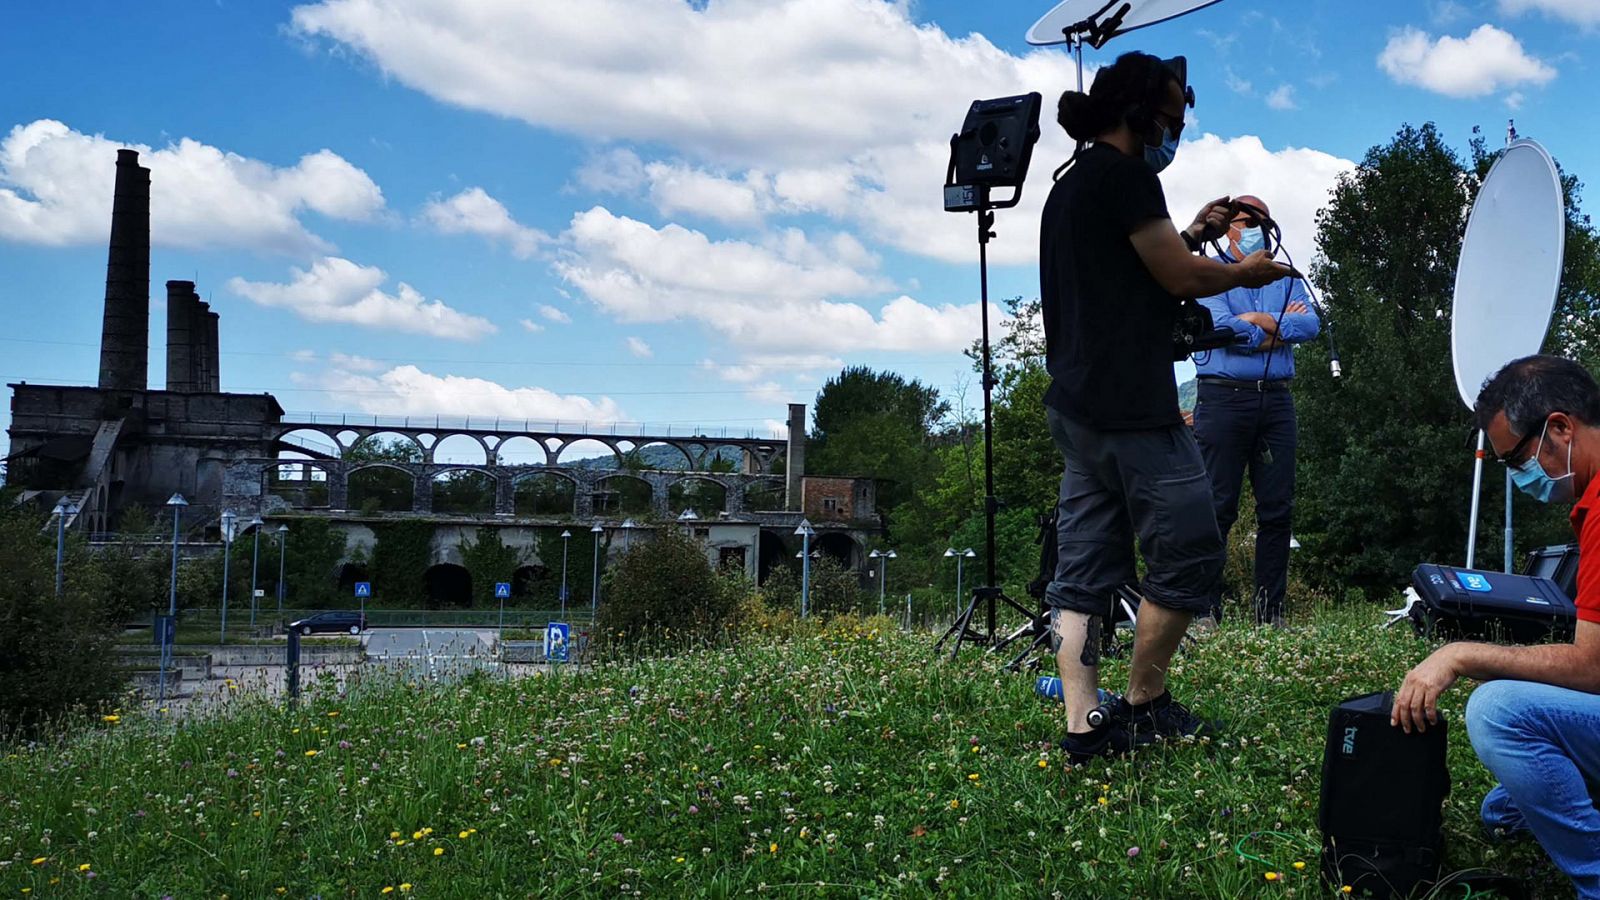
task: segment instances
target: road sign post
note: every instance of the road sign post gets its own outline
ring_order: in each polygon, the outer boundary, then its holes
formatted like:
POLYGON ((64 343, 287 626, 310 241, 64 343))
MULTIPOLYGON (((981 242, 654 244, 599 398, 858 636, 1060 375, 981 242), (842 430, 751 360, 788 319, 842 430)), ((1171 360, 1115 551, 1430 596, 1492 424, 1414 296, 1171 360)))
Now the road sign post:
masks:
POLYGON ((552 622, 547 624, 545 632, 545 655, 548 662, 553 663, 567 662, 569 656, 568 652, 570 633, 570 626, 566 623, 552 622))
POLYGON ((356 582, 354 586, 354 592, 355 596, 360 602, 361 624, 364 630, 366 626, 365 617, 365 602, 372 596, 371 582, 356 582))

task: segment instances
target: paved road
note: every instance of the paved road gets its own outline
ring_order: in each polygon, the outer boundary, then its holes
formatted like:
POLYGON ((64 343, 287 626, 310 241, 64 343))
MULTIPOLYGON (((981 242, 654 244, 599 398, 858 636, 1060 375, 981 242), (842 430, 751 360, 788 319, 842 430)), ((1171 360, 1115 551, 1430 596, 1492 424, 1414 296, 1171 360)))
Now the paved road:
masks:
POLYGON ((410 628, 372 628, 363 637, 369 659, 408 657, 426 658, 473 657, 480 658, 493 655, 496 631, 490 630, 410 628))

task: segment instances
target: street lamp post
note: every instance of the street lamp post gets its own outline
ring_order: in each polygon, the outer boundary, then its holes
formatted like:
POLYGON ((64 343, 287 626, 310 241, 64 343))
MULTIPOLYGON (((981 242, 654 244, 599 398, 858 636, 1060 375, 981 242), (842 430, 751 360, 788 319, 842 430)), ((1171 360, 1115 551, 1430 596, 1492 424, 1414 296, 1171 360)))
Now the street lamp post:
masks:
POLYGON ((631 531, 636 527, 636 523, 630 518, 626 518, 622 524, 624 543, 623 550, 625 554, 629 550, 631 531))
POLYGON ((802 537, 802 593, 801 618, 807 618, 809 610, 809 605, 810 539, 816 532, 807 519, 803 519, 794 533, 802 537))
MULTIPOLYGON (((177 582, 181 509, 189 504, 180 493, 175 493, 165 504, 173 509, 174 523, 169 600, 169 617, 175 622, 171 627, 175 628, 177 582)), ((163 629, 160 672, 158 676, 160 681, 158 707, 164 707, 166 681, 165 674, 172 653, 171 641, 167 640, 168 633, 163 629)))
POLYGON ((284 583, 287 539, 288 528, 286 524, 281 524, 276 531, 279 541, 280 570, 277 585, 277 594, 278 618, 281 624, 283 618, 283 608, 285 589, 284 583))
POLYGON ((64 548, 65 526, 67 518, 78 513, 78 507, 68 499, 64 498, 54 507, 54 513, 57 519, 58 528, 56 553, 55 594, 58 600, 62 597, 64 590, 64 548))
POLYGON ((956 595, 956 615, 960 615, 960 606, 963 594, 962 586, 963 580, 963 561, 967 558, 975 558, 975 552, 969 547, 962 551, 957 551, 953 548, 948 548, 943 555, 947 558, 955 558, 958 566, 958 577, 956 595))
POLYGON ((885 614, 886 561, 893 558, 897 558, 897 554, 892 550, 885 552, 874 550, 869 554, 869 558, 879 559, 880 616, 885 614))
POLYGON ((678 517, 678 521, 684 525, 686 536, 692 538, 694 526, 693 523, 699 519, 697 513, 691 508, 684 510, 678 517))
POLYGON ((597 521, 590 530, 593 537, 594 547, 594 563, 591 596, 591 619, 596 615, 599 596, 599 562, 600 550, 604 529, 597 521))
POLYGON ((561 611, 564 621, 565 617, 568 594, 568 581, 567 577, 569 541, 572 536, 570 530, 564 529, 561 535, 563 543, 562 579, 560 593, 560 603, 561 611))
POLYGON ((258 514, 247 524, 254 532, 253 539, 252 567, 251 578, 251 627, 255 627, 256 622, 258 581, 259 545, 260 530, 264 523, 258 514))
POLYGON ((224 567, 221 606, 221 622, 219 643, 226 643, 226 623, 229 595, 229 588, 231 553, 231 546, 234 536, 233 532, 237 518, 236 514, 230 510, 224 510, 221 515, 221 535, 224 545, 224 567))

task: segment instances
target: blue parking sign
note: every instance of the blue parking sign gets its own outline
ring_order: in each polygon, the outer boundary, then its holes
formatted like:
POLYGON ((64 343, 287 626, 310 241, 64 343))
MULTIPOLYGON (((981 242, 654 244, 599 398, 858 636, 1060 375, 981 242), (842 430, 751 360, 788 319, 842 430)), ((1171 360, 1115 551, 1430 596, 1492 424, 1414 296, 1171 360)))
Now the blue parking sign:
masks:
POLYGON ((495 585, 495 597, 498 599, 509 599, 511 596, 511 584, 506 582, 497 582, 495 585))
POLYGON ((568 652, 570 633, 570 626, 566 623, 552 622, 547 624, 545 632, 545 654, 548 661, 555 662, 564 662, 568 660, 568 652))
POLYGON ((354 595, 358 598, 369 598, 372 596, 371 583, 363 581, 361 582, 356 582, 354 586, 354 595))

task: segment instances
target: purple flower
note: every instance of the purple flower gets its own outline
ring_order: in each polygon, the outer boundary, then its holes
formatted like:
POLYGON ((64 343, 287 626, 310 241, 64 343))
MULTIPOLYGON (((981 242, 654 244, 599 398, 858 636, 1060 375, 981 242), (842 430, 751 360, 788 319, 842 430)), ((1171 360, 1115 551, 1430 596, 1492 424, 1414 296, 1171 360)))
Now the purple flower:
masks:
POLYGON ((1126 854, 1129 859, 1133 859, 1139 855, 1141 851, 1138 846, 1131 846, 1127 849, 1126 854))
POLYGON ((691 814, 698 814, 699 810, 698 806, 691 804, 688 808, 688 812, 691 814))
POLYGON ((351 748, 351 743, 346 740, 340 740, 338 744, 339 749, 347 750, 351 748))
POLYGON ((615 832, 612 837, 615 843, 624 843, 625 839, 623 833, 619 832, 615 832))
POLYGON ((230 768, 226 771, 226 777, 231 779, 238 778, 239 774, 237 770, 230 768))
POLYGON ((371 771, 379 771, 379 765, 377 762, 373 762, 370 767, 371 771))
POLYGON ((275 752, 275 758, 279 759, 283 759, 286 755, 284 751, 280 750, 275 752))

